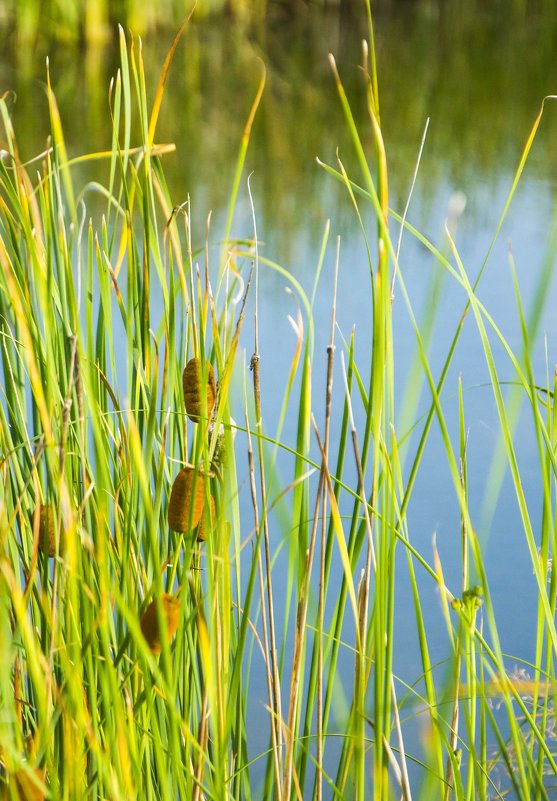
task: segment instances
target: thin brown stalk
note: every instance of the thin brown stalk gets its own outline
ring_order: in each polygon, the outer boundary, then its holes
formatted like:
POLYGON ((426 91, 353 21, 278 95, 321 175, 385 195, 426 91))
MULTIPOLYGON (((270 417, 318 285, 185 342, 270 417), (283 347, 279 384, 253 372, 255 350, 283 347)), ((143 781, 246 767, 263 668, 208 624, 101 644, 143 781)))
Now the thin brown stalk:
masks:
MULTIPOLYGON (((318 625, 318 658, 317 681, 317 790, 316 795, 317 801, 322 801, 322 793, 323 743, 323 722, 322 718, 323 702, 323 639, 324 619, 325 552, 327 505, 327 492, 323 483, 323 501, 321 521, 321 540, 319 574, 318 625)), ((327 469, 328 462, 333 379, 334 349, 335 351, 334 337, 336 322, 336 310, 340 245, 340 237, 337 237, 337 241, 333 288, 333 296, 331 314, 331 331, 329 344, 327 348, 327 377, 325 411, 325 427, 324 450, 327 469)))
POLYGON ((315 552, 320 506, 321 508, 321 546, 320 551, 318 627, 318 712, 317 717, 318 733, 317 798, 322 799, 322 722, 321 718, 322 700, 322 662, 323 658, 322 643, 324 596, 324 569, 326 525, 326 499, 327 495, 324 479, 324 471, 328 469, 328 458, 330 427, 330 414, 332 394, 335 322, 336 318, 336 297, 339 259, 340 238, 337 238, 330 342, 327 348, 327 377, 325 411, 325 434, 322 461, 322 468, 320 473, 310 543, 306 558, 305 579, 301 589, 298 604, 291 678, 284 774, 284 798, 288 799, 290 795, 293 770, 294 730, 298 708, 302 658, 304 649, 310 582, 315 552))
MULTIPOLYGON (((262 520, 265 557, 265 567, 267 590, 271 666, 273 681, 273 707, 275 714, 277 761, 280 769, 282 758, 282 710, 280 684, 276 646, 270 545, 268 522, 265 472, 263 454, 263 449, 260 376, 260 361, 258 327, 258 277, 259 273, 258 242, 256 219, 249 179, 247 183, 251 206, 254 231, 255 263, 255 298, 254 321, 254 352, 251 358, 250 367, 253 377, 254 398, 258 444, 259 473, 262 509, 262 520)), ((281 797, 280 782, 277 788, 277 794, 279 801, 281 797)))
MULTIPOLYGON (((360 580, 358 587, 358 594, 351 597, 355 617, 356 629, 355 662, 356 668, 355 672, 356 676, 355 685, 358 696, 362 695, 359 678, 362 674, 360 663, 363 671, 364 652, 365 648, 362 633, 363 628, 365 634, 365 628, 362 623, 366 600, 365 580, 360 580)), ((332 513, 334 516, 336 501, 331 478, 327 464, 323 462, 322 472, 325 480, 328 495, 331 502, 332 513)), ((339 785, 341 794, 344 790, 344 786, 348 776, 349 767, 354 749, 354 740, 350 737, 343 778, 339 785)), ((324 458, 324 448, 315 421, 312 416, 314 432, 323 461, 324 458)), ((363 710, 359 710, 360 703, 352 706, 351 715, 360 713, 363 720, 363 710)), ((362 579, 365 579, 365 571, 362 571, 362 579)), ((338 516, 338 507, 335 512, 338 516)))
MULTIPOLYGON (((276 786, 280 788, 280 779, 281 773, 276 722, 276 712, 274 704, 273 679, 272 669, 269 663, 269 636, 268 632, 261 549, 257 548, 258 571, 261 599, 261 617, 262 621, 265 671, 271 715, 271 735, 272 739, 276 786)), ((248 415, 246 407, 245 412, 249 477, 254 517, 255 538, 259 539, 260 533, 260 522, 252 444, 248 415)))
MULTIPOLYGON (((302 795, 297 772, 295 766, 296 765, 292 765, 291 774, 291 785, 293 785, 298 801, 304 801, 302 795)), ((285 742, 289 743, 288 742, 290 738, 291 740, 293 736, 293 731, 288 731, 286 725, 283 720, 284 733, 283 731, 285 742)))
MULTIPOLYGON (((280 683, 276 645, 271 567, 270 541, 266 508, 267 502, 266 495, 265 474, 263 459, 260 395, 259 360, 259 354, 254 354, 251 364, 253 371, 254 391, 256 399, 256 422, 258 437, 258 448, 261 497, 263 512, 262 522, 265 558, 265 573, 267 592, 267 599, 269 623, 269 641, 272 678, 273 700, 273 707, 276 718, 275 724, 276 730, 276 757, 278 761, 280 776, 280 770, 282 743, 282 720, 280 683)), ((279 801, 281 797, 279 790, 279 801)))
POLYGON ((304 647, 309 595, 309 589, 318 527, 320 502, 324 483, 324 470, 320 472, 310 543, 306 556, 305 579, 301 586, 297 609, 293 660, 292 665, 289 701, 288 721, 285 738, 286 744, 285 754, 283 799, 290 799, 293 770, 293 759, 295 732, 295 723, 298 710, 299 690, 301 674, 301 666, 304 647))
MULTIPOLYGON (((358 688, 358 682, 362 680, 363 686, 359 689, 363 696, 369 676, 369 670, 365 672, 365 640, 367 627, 369 596, 370 568, 376 573, 376 560, 372 536, 371 519, 366 500, 362 466, 356 430, 352 410, 348 387, 343 355, 341 353, 342 368, 350 422, 354 454, 358 473, 359 485, 359 491, 362 501, 368 536, 368 549, 366 561, 366 567, 363 572, 359 587, 358 597, 360 612, 360 633, 361 655, 357 654, 356 677, 356 688, 358 688)), ((399 746, 400 764, 398 763, 390 746, 386 750, 390 761, 397 764, 396 774, 402 791, 404 801, 411 801, 411 791, 406 762, 404 744, 393 676, 391 674, 391 693, 393 701, 393 713, 399 746)), ((373 509, 373 496, 369 505, 373 509)))
POLYGON ((369 508, 373 508, 374 502, 373 494, 369 504, 366 501, 364 480, 357 435, 353 414, 344 360, 344 354, 341 353, 342 371, 351 432, 354 453, 358 476, 359 493, 364 513, 368 538, 368 548, 366 560, 366 572, 369 580, 369 567, 372 567, 375 574, 376 570, 376 560, 372 532, 372 523, 369 511, 369 508))
MULTIPOLYGON (((364 513, 368 543, 366 555, 366 563, 358 589, 359 633, 356 644, 355 696, 357 716, 363 716, 364 712, 363 707, 366 687, 369 674, 365 671, 365 657, 371 570, 376 574, 376 559, 373 541, 372 524, 366 499, 364 479, 356 430, 351 403, 343 354, 341 354, 342 372, 354 454, 358 475, 359 494, 364 513)), ((372 489, 370 505, 373 509, 374 502, 374 489, 372 489)))

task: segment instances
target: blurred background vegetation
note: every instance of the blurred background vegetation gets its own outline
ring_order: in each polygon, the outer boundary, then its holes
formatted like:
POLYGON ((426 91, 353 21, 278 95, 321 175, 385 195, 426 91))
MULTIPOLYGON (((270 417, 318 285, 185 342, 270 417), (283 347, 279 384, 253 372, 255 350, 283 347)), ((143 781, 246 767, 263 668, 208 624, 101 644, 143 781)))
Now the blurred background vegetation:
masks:
MULTIPOLYGON (((304 255, 302 239, 318 241, 326 217, 353 222, 351 210, 340 201, 346 193, 316 166, 315 156, 334 164, 338 153, 350 169, 353 152, 341 114, 327 56, 334 53, 363 135, 371 149, 371 134, 364 102, 360 44, 367 35, 365 5, 359 0, 296 0, 199 0, 192 21, 174 57, 156 139, 176 143, 176 153, 165 158, 165 170, 176 204, 191 196, 194 214, 203 220, 213 208, 215 225, 227 203, 237 151, 263 63, 267 73, 266 91, 254 125, 247 167, 255 173, 253 184, 262 238, 288 261, 290 252, 304 255)), ((377 0, 373 5, 382 110, 381 115, 390 168, 391 205, 400 211, 404 205, 426 119, 431 119, 419 180, 416 189, 417 226, 425 226, 440 195, 462 189, 469 197, 469 212, 474 213, 474 197, 485 200, 517 165, 526 137, 544 96, 557 93, 557 3, 540 0, 377 0)), ((92 0, 0 0, 0 93, 7 93, 22 157, 28 160, 45 148, 49 129, 45 84, 45 61, 48 56, 52 83, 60 109, 71 156, 109 149, 111 133, 108 87, 118 67, 117 22, 141 37, 150 98, 178 21, 192 8, 189 0, 159 0, 155 2, 92 0)), ((553 148, 557 127, 556 114, 547 113, 527 170, 542 182, 557 180, 553 148)), ((85 178, 105 180, 106 162, 93 162, 83 167, 85 178)))
MULTIPOLYGON (((0 4, 0 23, 16 35, 19 42, 32 42, 39 36, 55 37, 62 40, 85 40, 93 42, 111 37, 111 30, 116 23, 122 24, 141 34, 157 29, 168 29, 176 26, 192 7, 192 0, 155 0, 147 4, 143 0, 3 0, 0 4)), ((197 0, 197 16, 206 16, 226 14, 244 22, 258 22, 271 15, 297 16, 312 8, 336 9, 346 16, 361 11, 361 0, 197 0)), ((519 18, 539 13, 555 15, 555 3, 551 0, 470 0, 459 4, 468 15, 489 8, 519 18)), ((376 0, 372 4, 373 12, 403 6, 420 6, 430 13, 444 13, 447 8, 456 5, 445 0, 376 0)))

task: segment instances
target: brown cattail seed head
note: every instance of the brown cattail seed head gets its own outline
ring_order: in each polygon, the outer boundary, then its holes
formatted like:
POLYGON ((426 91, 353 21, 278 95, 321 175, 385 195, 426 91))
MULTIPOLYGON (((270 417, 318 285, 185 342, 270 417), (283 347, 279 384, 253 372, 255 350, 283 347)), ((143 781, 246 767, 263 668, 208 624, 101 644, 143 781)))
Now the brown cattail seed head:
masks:
POLYGON ((209 500, 209 510, 205 509, 202 514, 199 523, 197 530, 197 540, 201 542, 206 540, 207 536, 207 523, 210 521, 210 527, 212 528, 214 524, 216 516, 216 511, 214 498, 210 495, 209 500), (207 519, 209 516, 209 521, 207 519))
MULTIPOLYGON (((184 369, 182 377, 185 407, 188 417, 194 422, 198 422, 200 416, 203 412, 202 401, 202 379, 203 373, 201 360, 196 357, 190 360, 184 369)), ((212 366, 208 361, 206 364, 206 410, 207 418, 210 418, 215 404, 216 392, 216 384, 214 371, 212 366)))
MULTIPOLYGON (((39 508, 39 532, 38 547, 40 551, 49 557, 54 557, 56 553, 55 511, 51 504, 41 504, 39 508)), ((31 519, 31 524, 34 525, 35 513, 31 519)))
MULTIPOLYGON (((141 618, 140 623, 141 630, 152 652, 157 655, 161 653, 162 649, 161 631, 159 623, 156 597, 148 606, 141 618)), ((162 609, 166 622, 168 641, 172 640, 178 627, 179 617, 179 608, 180 604, 179 599, 165 592, 162 596, 162 609)))
POLYGON ((178 532, 185 532, 197 526, 202 515, 205 499, 204 476, 191 465, 187 465, 177 474, 172 487, 168 509, 168 522, 171 530, 178 532))

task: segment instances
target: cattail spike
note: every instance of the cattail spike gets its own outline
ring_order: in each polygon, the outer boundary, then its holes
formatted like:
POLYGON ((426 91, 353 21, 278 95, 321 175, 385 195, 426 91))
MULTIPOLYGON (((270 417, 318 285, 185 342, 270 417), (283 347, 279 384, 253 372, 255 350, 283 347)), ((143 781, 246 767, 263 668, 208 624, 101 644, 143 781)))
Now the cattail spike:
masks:
MULTIPOLYGON (((189 361, 184 369, 182 378, 183 384, 184 400, 186 413, 193 422, 198 422, 200 417, 203 412, 202 393, 202 382, 203 372, 201 360, 195 356, 189 361)), ((206 410, 207 418, 210 419, 215 404, 216 394, 216 385, 214 369, 208 361, 206 367, 206 410)))

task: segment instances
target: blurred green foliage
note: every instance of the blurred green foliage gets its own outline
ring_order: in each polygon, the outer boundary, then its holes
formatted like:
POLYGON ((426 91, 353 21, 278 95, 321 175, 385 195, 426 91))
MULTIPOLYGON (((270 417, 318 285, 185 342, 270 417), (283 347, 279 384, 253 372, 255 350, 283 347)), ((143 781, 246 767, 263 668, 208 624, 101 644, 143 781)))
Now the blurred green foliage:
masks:
MULTIPOLYGON (((14 34, 19 44, 28 44, 44 37, 68 41, 86 40, 90 43, 103 41, 111 37, 111 30, 118 23, 138 34, 176 28, 194 5, 194 0, 153 0, 147 3, 142 0, 4 0, 0 4, 0 28, 14 34)), ((270 16, 302 17, 312 9, 336 9, 346 16, 365 15, 364 0, 197 0, 195 11, 197 18, 225 14, 244 23, 257 22, 270 16)), ((555 4, 550 0, 469 0, 465 3, 448 2, 444 0, 375 0, 372 6, 375 15, 391 9, 419 10, 427 14, 444 16, 463 13, 471 19, 487 10, 494 11, 502 17, 512 16, 516 24, 534 15, 556 16, 555 4)))
MULTIPOLYGON (((361 42, 366 35, 365 13, 351 13, 347 5, 325 11, 321 6, 300 4, 296 15, 286 15, 281 1, 271 5, 265 22, 249 24, 215 15, 202 18, 207 2, 200 0, 191 24, 176 53, 169 78, 157 136, 160 141, 177 143, 177 154, 166 158, 167 179, 177 205, 190 195, 200 231, 209 208, 218 224, 218 211, 225 208, 237 151, 262 60, 267 70, 267 85, 254 126, 248 168, 255 172, 253 184, 262 236, 271 248, 275 238, 284 254, 300 252, 299 236, 320 239, 323 220, 331 215, 352 225, 352 212, 342 202, 343 192, 316 166, 315 157, 335 165, 337 152, 349 169, 354 155, 339 108, 327 54, 334 53, 366 146, 371 150, 371 138, 362 91, 361 42)), ((380 79, 382 123, 390 165, 390 198, 392 207, 402 211, 426 119, 431 119, 416 192, 415 209, 421 209, 419 224, 424 226, 441 185, 467 193, 493 192, 499 180, 516 167, 524 142, 544 96, 557 93, 557 63, 554 58, 555 12, 542 9, 542 1, 517 25, 518 3, 514 13, 501 13, 501 3, 490 3, 479 9, 477 3, 380 2, 374 20, 380 79)), ((15 47, 15 38, 7 39, 0 51, 0 93, 12 92, 13 119, 23 160, 31 159, 46 146, 49 124, 44 82, 44 66, 47 55, 71 155, 109 149, 111 126, 107 88, 119 65, 113 38, 84 47, 69 41, 63 46, 44 36, 32 47, 15 47)), ((557 177, 552 154, 557 118, 551 110, 546 116, 528 166, 531 175, 551 180, 557 177)), ((174 30, 144 36, 143 51, 150 98, 174 30)), ((87 164, 91 178, 104 180, 105 162, 87 164)))

